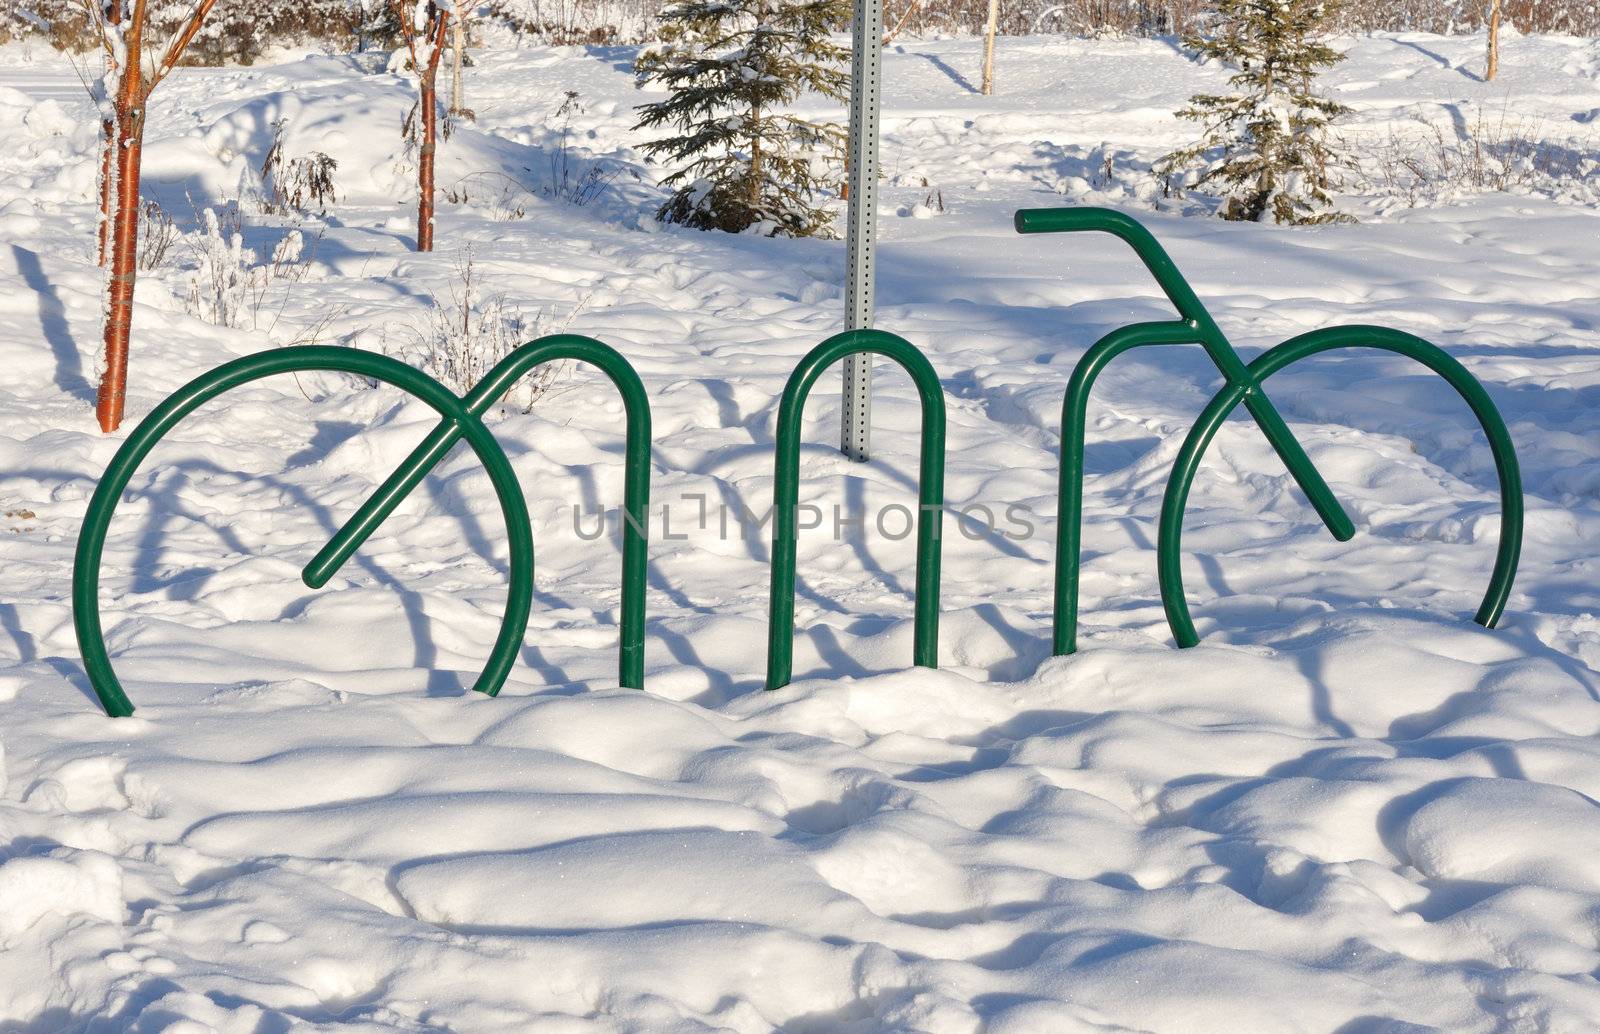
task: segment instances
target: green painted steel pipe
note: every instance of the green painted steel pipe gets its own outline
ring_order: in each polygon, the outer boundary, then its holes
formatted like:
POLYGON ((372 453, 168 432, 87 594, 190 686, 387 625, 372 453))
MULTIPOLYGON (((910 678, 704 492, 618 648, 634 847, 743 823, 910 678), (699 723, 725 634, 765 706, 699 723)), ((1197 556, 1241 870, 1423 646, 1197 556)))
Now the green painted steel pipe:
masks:
POLYGON ((790 377, 781 400, 777 432, 774 490, 774 523, 766 689, 771 690, 786 686, 792 678, 800 443, 804 404, 815 382, 826 369, 847 356, 870 353, 895 361, 912 377, 921 401, 921 441, 913 662, 920 667, 937 667, 941 540, 946 416, 943 393, 937 375, 924 355, 906 340, 881 330, 863 329, 843 332, 822 342, 803 358, 790 377))
POLYGON ((1145 226, 1129 215, 1112 209, 1088 207, 1067 207, 1063 208, 1018 210, 1014 216, 1014 227, 1019 234, 1102 232, 1118 237, 1132 247, 1182 318, 1203 328, 1213 325, 1210 315, 1167 252, 1145 226))
POLYGON ((1199 343, 1197 327, 1182 320, 1131 325, 1109 333, 1089 349, 1076 366, 1063 402, 1062 420, 1052 649, 1056 657, 1075 653, 1080 583, 1083 480, 1083 465, 1088 404, 1095 381, 1106 366, 1119 355, 1134 348, 1154 345, 1199 343))
MULTIPOLYGON (((523 376, 541 364, 570 358, 596 366, 613 382, 623 400, 626 416, 624 481, 623 560, 621 592, 619 683, 624 688, 643 689, 643 661, 650 469, 651 414, 647 396, 635 370, 619 352, 596 339, 564 333, 524 343, 498 363, 461 401, 475 421, 501 400, 523 376)), ((320 589, 452 449, 464 434, 461 422, 446 417, 306 565, 301 575, 306 585, 320 589)))
POLYGON ((268 376, 301 371, 333 371, 353 373, 383 381, 419 397, 463 433, 490 475, 508 529, 511 572, 506 609, 489 661, 473 688, 493 695, 503 683, 515 661, 531 608, 533 545, 528 513, 511 464, 491 434, 455 395, 427 375, 387 356, 345 348, 300 345, 235 359, 190 381, 157 406, 137 427, 118 450, 91 498, 75 553, 72 593, 75 631, 89 680, 108 716, 130 716, 134 709, 113 670, 104 639, 98 596, 102 555, 110 521, 131 476, 160 439, 196 408, 234 388, 268 376))
MULTIPOLYGON (((1369 348, 1390 352, 1415 360, 1443 378, 1467 402, 1487 436, 1495 462, 1501 495, 1502 521, 1496 559, 1487 591, 1473 620, 1486 627, 1494 627, 1503 613, 1514 582, 1523 535, 1524 509, 1520 470, 1511 436, 1499 412, 1483 387, 1458 361, 1433 344, 1402 331, 1374 326, 1325 328, 1293 338, 1264 353, 1249 365, 1254 383, 1260 383, 1295 362, 1320 353, 1340 348, 1369 348)), ((1172 634, 1180 647, 1192 647, 1199 642, 1187 605, 1181 570, 1181 541, 1183 517, 1192 485, 1205 451, 1226 419, 1246 395, 1247 385, 1231 384, 1210 401, 1187 437, 1171 472, 1164 497, 1159 526, 1158 566, 1162 600, 1172 634)))
POLYGON ((1147 228, 1132 217, 1114 210, 1099 208, 1019 209, 1013 220, 1018 233, 1104 232, 1117 237, 1131 246, 1181 316, 1194 326, 1194 340, 1201 344, 1228 384, 1244 386, 1246 407, 1331 534, 1341 542, 1352 538, 1356 527, 1280 415, 1171 258, 1147 228))

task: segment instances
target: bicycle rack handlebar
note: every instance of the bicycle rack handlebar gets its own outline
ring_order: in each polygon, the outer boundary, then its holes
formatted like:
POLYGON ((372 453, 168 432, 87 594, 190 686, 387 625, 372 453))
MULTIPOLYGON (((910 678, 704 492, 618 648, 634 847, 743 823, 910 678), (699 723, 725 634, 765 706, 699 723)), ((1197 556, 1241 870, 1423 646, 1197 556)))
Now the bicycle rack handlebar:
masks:
POLYGON ((1015 212, 1014 225, 1018 234, 1101 232, 1116 236, 1131 246, 1183 319, 1198 328, 1214 328, 1211 317, 1169 255, 1147 228, 1130 216, 1115 210, 1100 208, 1058 208, 1054 209, 1026 209, 1015 212))

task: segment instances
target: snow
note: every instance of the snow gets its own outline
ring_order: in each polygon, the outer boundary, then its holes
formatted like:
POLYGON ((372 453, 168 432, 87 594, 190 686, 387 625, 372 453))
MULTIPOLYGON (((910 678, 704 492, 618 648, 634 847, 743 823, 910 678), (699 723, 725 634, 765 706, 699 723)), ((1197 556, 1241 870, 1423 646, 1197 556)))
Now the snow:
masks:
POLYGON ((120 872, 115 860, 105 855, 91 852, 64 851, 36 857, 11 858, 0 866, 0 937, 12 941, 48 916, 62 917, 81 914, 111 923, 120 923, 124 912, 120 872))
MULTIPOLYGON (((0 1027, 22 1031, 589 1031, 1247 1032, 1592 1031, 1600 1018, 1600 561, 1600 217, 1592 181, 1456 193, 1418 206, 1368 192, 1341 199, 1362 223, 1297 231, 1180 216, 1143 171, 1193 130, 1170 112, 1224 76, 1156 42, 1001 40, 995 98, 977 96, 978 41, 903 43, 887 50, 878 323, 927 349, 949 401, 948 503, 996 510, 993 530, 946 520, 941 671, 910 669, 913 542, 890 507, 914 502, 916 394, 898 371, 877 377, 873 464, 854 466, 835 452, 839 402, 825 379, 808 412, 801 492, 821 523, 801 536, 794 685, 762 693, 774 427, 783 382, 803 352, 841 326, 843 243, 697 233, 653 224, 662 170, 641 163, 630 48, 555 48, 483 55, 467 72, 476 115, 441 145, 439 240, 433 256, 409 251, 415 216, 399 127, 416 87, 375 54, 173 74, 153 96, 144 185, 186 232, 163 267, 139 279, 126 430, 104 438, 90 413, 101 278, 92 258, 95 124, 70 65, 0 48, 0 496, 0 1027), (233 356, 306 340, 394 351, 428 327, 469 246, 485 290, 617 346, 638 367, 655 411, 646 693, 616 688, 619 537, 580 534, 622 497, 621 405, 603 379, 575 368, 535 408, 493 417, 535 521, 538 594, 521 661, 498 700, 465 692, 493 641, 505 589, 506 538, 484 472, 464 449, 451 456, 323 591, 303 587, 299 568, 434 424, 426 406, 333 374, 260 381, 191 416, 135 477, 108 538, 102 599, 110 649, 138 714, 105 719, 80 672, 68 591, 73 548, 90 492, 132 424, 179 384, 233 356), (1072 364, 1105 331, 1167 314, 1146 274, 1115 241, 1012 234, 1012 210, 1071 202, 1119 204, 1147 221, 1245 354, 1334 322, 1390 324, 1436 341, 1484 381, 1518 441, 1529 497, 1524 565, 1501 629, 1471 625, 1499 531, 1493 461, 1461 402, 1418 367, 1377 355, 1321 359, 1275 377, 1272 396, 1360 528, 1350 543, 1332 541, 1249 422, 1224 427, 1195 487, 1184 560, 1202 645, 1174 650, 1158 604, 1153 543, 1166 470, 1219 377, 1196 349, 1141 350, 1107 369, 1089 413, 1081 654, 1048 658, 1059 418, 1072 364), (206 210, 237 198, 283 117, 287 153, 333 155, 339 200, 325 220, 245 213, 242 255, 305 235, 306 276, 276 280, 232 328, 186 311, 206 210), (565 90, 580 92, 573 161, 619 173, 589 205, 563 200, 553 160, 565 90)), ((1475 79, 1482 38, 1362 37, 1329 80, 1361 139, 1506 109, 1548 145, 1600 154, 1600 43, 1513 36, 1495 84, 1475 79)))

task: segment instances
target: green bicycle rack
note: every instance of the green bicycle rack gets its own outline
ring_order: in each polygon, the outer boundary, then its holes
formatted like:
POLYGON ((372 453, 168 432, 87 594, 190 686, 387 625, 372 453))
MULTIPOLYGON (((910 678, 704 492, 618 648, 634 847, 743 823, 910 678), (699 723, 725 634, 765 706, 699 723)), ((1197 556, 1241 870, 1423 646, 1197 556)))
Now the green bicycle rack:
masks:
POLYGON ((848 356, 873 353, 896 362, 912 377, 921 400, 921 437, 913 660, 917 666, 937 668, 940 570, 946 416, 943 392, 936 374, 925 356, 905 339, 883 331, 867 329, 842 332, 822 342, 803 358, 787 382, 779 410, 774 487, 774 522, 766 689, 773 690, 789 684, 792 674, 801 422, 805 401, 818 378, 827 368, 848 356))
MULTIPOLYGON (((100 619, 98 593, 103 549, 114 510, 133 474, 161 438, 195 409, 229 390, 271 375, 302 371, 341 371, 371 377, 416 395, 440 414, 440 423, 304 567, 303 581, 320 589, 463 438, 489 473, 509 534, 510 582, 505 612, 487 663, 472 688, 493 697, 505 683, 525 635, 533 593, 533 543, 529 516, 511 464, 481 418, 532 367, 568 358, 598 366, 620 391, 627 416, 619 684, 642 689, 651 419, 649 404, 638 375, 619 353, 596 339, 557 334, 526 343, 500 362, 462 399, 432 378, 387 356, 343 348, 311 346, 285 348, 228 362, 178 389, 141 422, 116 454, 91 499, 75 555, 72 592, 74 625, 91 685, 109 716, 127 716, 134 711, 111 666, 100 619)), ((1088 399, 1105 365, 1131 349, 1154 345, 1199 344, 1226 382, 1187 435, 1165 487, 1157 544, 1160 593, 1168 624, 1180 648, 1198 644, 1180 570, 1183 514, 1204 453, 1225 420, 1243 404, 1336 539, 1351 539, 1355 526, 1265 393, 1266 380, 1299 360, 1341 348, 1373 348, 1413 359, 1444 379, 1467 402, 1489 440, 1499 480, 1502 520, 1496 562, 1475 621, 1492 628, 1503 614, 1515 576, 1523 532, 1524 509, 1518 460, 1504 421, 1480 383, 1455 359, 1423 339, 1388 327, 1354 326, 1321 329, 1285 341, 1245 364, 1164 250, 1144 226, 1125 214, 1102 209, 1019 210, 1014 221, 1020 234, 1104 231, 1131 245, 1177 311, 1180 318, 1125 326, 1100 338, 1075 367, 1064 401, 1052 646, 1056 655, 1075 653, 1079 598, 1084 450, 1088 399)), ((774 519, 766 688, 779 689, 792 678, 801 424, 805 401, 823 371, 846 357, 871 353, 893 360, 913 378, 922 404, 913 662, 918 666, 937 667, 946 413, 942 388, 928 359, 902 337, 871 329, 842 332, 817 345, 794 369, 781 399, 776 444, 774 519)))
POLYGON ((1097 231, 1111 234, 1130 244, 1178 312, 1180 319, 1131 325, 1106 334, 1081 359, 1074 370, 1063 405, 1053 640, 1056 656, 1076 652, 1081 540, 1083 468, 1087 405, 1096 378, 1114 358, 1134 348, 1155 345, 1199 344, 1223 375, 1225 386, 1210 402, 1185 440, 1167 483, 1159 522, 1158 571, 1163 608, 1178 646, 1196 646, 1199 640, 1188 608, 1181 570, 1181 525, 1191 487, 1204 453, 1224 421, 1243 403, 1336 540, 1351 539, 1355 527, 1265 394, 1264 381, 1296 361, 1338 348, 1372 348, 1412 358, 1443 378, 1468 404, 1488 438, 1499 479, 1502 519, 1497 555, 1488 588, 1474 620, 1492 628, 1502 615, 1514 581, 1523 533, 1524 512, 1520 473, 1512 440, 1500 414, 1479 382, 1457 361, 1435 345, 1399 330, 1372 326, 1336 327, 1313 331, 1275 346, 1247 365, 1219 329, 1167 253, 1144 226, 1125 214, 1103 208, 1020 210, 1014 219, 1017 231, 1024 234, 1097 231))
POLYGON ((75 630, 89 680, 108 716, 130 716, 134 710, 112 668, 101 625, 98 595, 103 548, 113 512, 134 472, 160 439, 196 408, 232 389, 274 374, 307 371, 348 372, 382 381, 418 397, 440 414, 441 422, 303 570, 304 582, 319 589, 463 437, 489 473, 509 535, 510 581, 505 613, 487 664, 472 686, 475 691, 496 696, 514 665, 530 615, 533 590, 533 545, 530 519, 511 463, 480 418, 528 371, 551 360, 572 359, 598 366, 620 390, 626 414, 624 526, 619 683, 626 688, 642 688, 651 421, 648 400, 635 370, 617 351, 596 340, 576 335, 554 335, 523 344, 494 367, 463 399, 458 397, 429 376, 387 356, 325 345, 289 347, 233 360, 189 382, 166 399, 142 421, 118 451, 91 498, 74 560, 72 597, 75 630))

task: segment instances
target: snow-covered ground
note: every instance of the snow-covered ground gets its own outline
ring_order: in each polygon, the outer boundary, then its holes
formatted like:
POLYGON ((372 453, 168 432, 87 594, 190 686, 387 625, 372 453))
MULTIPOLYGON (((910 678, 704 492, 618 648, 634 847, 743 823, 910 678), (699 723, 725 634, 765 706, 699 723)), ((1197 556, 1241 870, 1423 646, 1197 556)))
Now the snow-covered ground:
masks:
MULTIPOLYGON (((801 493, 824 517, 801 541, 795 684, 762 694, 769 530, 718 517, 770 506, 776 400, 797 358, 841 325, 843 245, 662 230, 648 216, 663 195, 636 153, 628 49, 484 54, 467 81, 478 118, 443 145, 440 251, 417 257, 398 134, 412 86, 364 57, 177 74, 154 96, 146 187, 189 234, 140 286, 127 429, 175 386, 235 355, 307 340, 408 351, 470 252, 487 294, 615 345, 635 362, 655 407, 654 500, 645 693, 615 687, 618 539, 580 536, 572 516, 621 502, 620 404, 592 371, 571 370, 535 409, 495 417, 536 524, 538 595, 521 662, 498 700, 465 693, 492 641, 504 595, 506 542, 484 471, 455 454, 324 591, 305 590, 298 569, 434 422, 421 404, 332 375, 261 381, 186 421, 136 477, 109 538, 103 599, 110 646, 138 715, 105 719, 80 670, 67 599, 72 551, 88 496, 123 436, 101 437, 90 413, 101 281, 91 256, 94 131, 74 70, 46 55, 0 54, 0 818, 0 1031, 278 1032, 304 1030, 1424 1032, 1593 1031, 1600 1021, 1600 247, 1600 42, 1510 39, 1499 82, 1478 81, 1481 39, 1362 38, 1329 82, 1355 113, 1348 134, 1385 145, 1507 124, 1574 171, 1415 208, 1368 188, 1345 200, 1362 224, 1298 231, 1181 217, 1142 170, 1191 131, 1170 112, 1222 76, 1159 42, 1002 41, 998 97, 980 98, 973 41, 905 45, 888 53, 879 322, 926 349, 948 392, 950 505, 1027 508, 1036 529, 946 522, 941 671, 910 669, 912 545, 890 507, 914 499, 916 396, 900 373, 879 371, 874 462, 853 466, 834 451, 839 399, 830 375, 810 406, 801 493), (1091 410, 1081 654, 1047 657, 1060 402, 1075 360, 1106 330, 1165 312, 1140 266, 1115 241, 1013 235, 1012 210, 1071 202, 1119 204, 1147 220, 1245 353, 1329 323, 1392 324, 1438 342, 1484 381, 1518 440, 1530 508, 1522 571, 1501 629, 1471 625, 1499 528, 1493 466, 1463 404, 1417 366, 1376 356, 1320 359, 1276 378, 1274 398, 1361 528, 1347 545, 1330 540, 1251 423, 1226 426, 1197 484, 1184 543, 1201 647, 1173 649, 1157 601, 1153 539, 1165 472, 1218 377, 1197 349, 1144 350, 1110 367, 1091 410), (299 219, 311 259, 222 329, 187 312, 198 210, 236 198, 282 117, 288 154, 330 153, 341 199, 324 220, 299 219), (577 90, 574 170, 599 159, 611 185, 583 207, 550 195, 565 90, 577 90)), ((245 244, 265 256, 296 220, 248 214, 245 244)))

